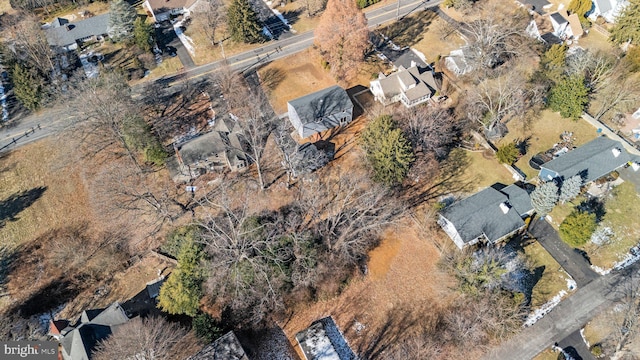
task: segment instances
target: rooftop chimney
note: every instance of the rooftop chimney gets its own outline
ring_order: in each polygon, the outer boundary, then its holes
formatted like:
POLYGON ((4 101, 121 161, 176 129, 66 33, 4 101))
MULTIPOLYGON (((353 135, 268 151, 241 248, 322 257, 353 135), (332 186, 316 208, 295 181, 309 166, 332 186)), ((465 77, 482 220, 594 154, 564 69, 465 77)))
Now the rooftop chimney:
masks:
POLYGON ((501 210, 502 210, 503 214, 507 214, 509 210, 509 206, 504 202, 503 203, 499 203, 501 204, 499 205, 501 210))
POLYGON ((621 150, 618 148, 613 148, 612 150, 613 156, 617 158, 621 153, 621 150))

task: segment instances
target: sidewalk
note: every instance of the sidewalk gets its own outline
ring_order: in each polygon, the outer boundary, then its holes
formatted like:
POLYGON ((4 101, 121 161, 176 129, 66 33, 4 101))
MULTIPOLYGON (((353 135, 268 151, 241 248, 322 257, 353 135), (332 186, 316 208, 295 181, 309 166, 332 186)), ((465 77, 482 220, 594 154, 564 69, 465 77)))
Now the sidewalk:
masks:
POLYGON ((631 154, 640 156, 640 150, 637 149, 625 139, 621 137, 607 126, 598 120, 597 120, 588 114, 583 112, 582 118, 588 122, 597 129, 601 129, 602 134, 606 135, 610 138, 614 140, 620 141, 627 151, 631 154))

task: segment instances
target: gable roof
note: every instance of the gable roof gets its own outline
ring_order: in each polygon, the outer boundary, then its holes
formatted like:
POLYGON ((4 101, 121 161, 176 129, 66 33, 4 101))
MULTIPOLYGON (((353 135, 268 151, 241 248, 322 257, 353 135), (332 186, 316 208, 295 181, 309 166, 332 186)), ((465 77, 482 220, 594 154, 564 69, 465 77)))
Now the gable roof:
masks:
POLYGON ((489 241, 494 242, 524 226, 524 222, 521 216, 533 210, 528 193, 516 185, 511 185, 499 191, 493 187, 487 188, 453 204, 443 210, 440 215, 453 224, 464 243, 471 242, 484 234, 489 241), (501 208, 501 203, 506 203, 508 207, 506 215, 501 208))
POLYGON ((550 18, 555 21, 558 25, 562 25, 563 24, 568 23, 568 21, 563 15, 558 12, 553 12, 555 13, 550 14, 550 18))
POLYGON ((575 175, 581 175, 585 183, 593 181, 613 171, 629 162, 632 159, 620 142, 612 140, 605 136, 600 136, 589 142, 546 163, 541 166, 539 177, 546 181, 556 178, 567 179, 575 175), (614 148, 616 153, 619 152, 618 157, 614 153, 614 148))
POLYGON ((48 43, 53 46, 67 46, 73 44, 78 40, 93 36, 107 34, 108 30, 110 14, 107 13, 76 22, 69 23, 68 21, 62 21, 58 18, 52 23, 52 27, 46 30, 46 35, 48 43))
POLYGON ((196 354, 188 358, 188 360, 249 360, 245 352, 233 331, 230 331, 210 344, 205 347, 196 354))
POLYGON ((593 0, 593 1, 602 14, 603 14, 613 9, 614 7, 611 0, 593 0))
POLYGON ((295 336, 306 359, 309 360, 355 360, 356 356, 347 343, 344 337, 331 317, 330 316, 316 321, 308 328, 300 332, 295 336))
POLYGON ((574 13, 568 16, 568 18, 569 26, 571 30, 573 37, 577 38, 583 35, 584 31, 581 24, 580 23, 580 19, 578 15, 574 13))
POLYGON ((406 69, 401 67, 398 71, 380 79, 372 81, 372 83, 378 81, 386 99, 390 99, 403 92, 410 102, 414 100, 419 99, 427 95, 432 95, 440 88, 440 84, 436 80, 432 72, 428 69, 415 66, 406 69))
MULTIPOLYGON (((339 120, 331 116, 353 109, 353 105, 346 91, 339 86, 336 85, 331 87, 318 91, 290 101, 288 103, 295 111, 302 124, 303 129, 300 135, 304 138, 314 134, 320 132, 336 127, 340 125, 339 120)), ((297 129, 299 133, 302 130, 297 129)))
POLYGON ((70 359, 77 360, 88 360, 91 356, 91 352, 98 342, 106 338, 111 335, 115 327, 125 323, 129 320, 124 311, 118 302, 115 302, 108 307, 104 309, 87 310, 83 312, 77 324, 69 331, 65 333, 61 341, 63 349, 70 359))

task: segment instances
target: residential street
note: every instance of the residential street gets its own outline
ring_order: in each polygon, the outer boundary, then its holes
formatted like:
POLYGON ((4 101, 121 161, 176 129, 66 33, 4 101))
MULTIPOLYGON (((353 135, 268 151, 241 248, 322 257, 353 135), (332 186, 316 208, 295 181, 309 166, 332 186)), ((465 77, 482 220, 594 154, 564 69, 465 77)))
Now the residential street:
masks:
POLYGON ((603 310, 611 306, 614 301, 623 295, 619 290, 621 286, 620 282, 626 278, 632 272, 637 272, 640 268, 640 261, 622 271, 612 272, 605 276, 600 277, 581 288, 568 298, 564 300, 548 314, 532 326, 524 329, 520 333, 508 340, 485 356, 485 360, 496 360, 531 359, 539 353, 557 342, 561 341, 580 329, 592 318, 603 310))
POLYGON ((557 232, 547 221, 536 219, 531 225, 529 231, 538 241, 562 267, 576 282, 579 288, 586 285, 600 276, 591 269, 590 265, 584 257, 561 240, 557 232))
MULTIPOLYGON (((0 151, 10 150, 53 134, 65 120, 69 118, 62 106, 54 109, 46 109, 37 114, 33 114, 21 119, 12 127, 6 127, 0 131, 0 151), (33 129, 35 133, 28 136, 22 136, 33 129), (41 128, 37 129, 39 123, 41 128), (13 139, 17 139, 14 144, 13 139)), ((313 30, 298 35, 288 36, 284 39, 267 43, 263 47, 231 56, 227 61, 232 68, 239 71, 244 71, 254 66, 268 62, 272 60, 282 58, 304 50, 313 44, 313 30), (280 49, 277 53, 276 48, 280 49)), ((370 29, 396 19, 396 10, 401 17, 419 9, 435 7, 440 4, 443 0, 400 0, 400 6, 396 3, 379 8, 366 13, 370 29)), ((207 64, 193 67, 173 76, 154 80, 163 82, 170 86, 179 82, 196 79, 216 71, 225 62, 217 61, 207 64)), ((133 94, 139 93, 144 88, 145 82, 132 86, 133 94)))

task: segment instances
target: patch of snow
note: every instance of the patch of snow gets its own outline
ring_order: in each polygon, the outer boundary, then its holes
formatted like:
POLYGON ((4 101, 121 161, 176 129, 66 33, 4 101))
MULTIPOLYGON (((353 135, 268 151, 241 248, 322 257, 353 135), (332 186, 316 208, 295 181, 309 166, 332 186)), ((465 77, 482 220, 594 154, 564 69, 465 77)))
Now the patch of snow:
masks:
POLYGON ((6 122, 8 120, 9 116, 8 106, 7 101, 7 96, 5 93, 5 89, 1 80, 0 81, 0 105, 2 109, 1 114, 2 112, 1 118, 2 122, 6 122))
POLYGON ((569 276, 566 280, 567 284, 567 288, 570 290, 573 290, 577 288, 577 283, 570 277, 569 276))
POLYGON ((274 14, 286 25, 289 30, 291 30, 291 26, 281 13, 276 9, 271 9, 274 14))
POLYGON ((615 263, 612 268, 608 269, 604 269, 594 265, 590 265, 593 270, 601 275, 605 275, 609 273, 613 270, 620 270, 628 267, 636 262, 640 259, 640 244, 630 249, 630 250, 624 257, 623 259, 615 263))
POLYGON ((429 64, 426 59, 425 55, 421 52, 417 50, 414 48, 410 48, 410 50, 424 62, 424 63, 429 64))
POLYGON ((580 334, 583 340, 583 341, 587 347, 588 348, 592 347, 590 345, 590 344, 586 338, 584 334, 584 329, 583 327, 580 331, 580 334))
POLYGON ((98 77, 99 73, 99 69, 98 66, 89 61, 89 58, 94 55, 94 54, 90 52, 82 55, 81 54, 79 58, 82 65, 87 78, 94 78, 98 77))
POLYGON ((606 275, 612 270, 610 269, 604 269, 599 267, 595 265, 591 265, 591 269, 595 271, 597 273, 601 275, 606 275))
POLYGON ((610 227, 603 226, 597 228, 592 235, 590 241, 595 244, 599 246, 601 246, 611 241, 611 240, 614 236, 615 235, 613 231, 610 227))
POLYGON ((263 29, 263 34, 271 39, 273 39, 273 35, 272 34, 266 26, 264 26, 263 29))
POLYGON ((534 324, 552 310, 556 306, 559 304, 562 299, 567 293, 565 290, 562 290, 550 300, 544 304, 538 309, 528 316, 527 320, 525 322, 524 326, 526 327, 530 326, 534 324))
POLYGON ((175 32, 177 36, 189 53, 193 56, 195 56, 195 48, 193 40, 189 37, 184 34, 181 27, 183 26, 184 19, 179 21, 173 24, 173 27, 175 32))

